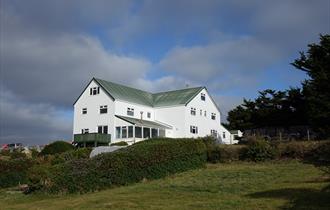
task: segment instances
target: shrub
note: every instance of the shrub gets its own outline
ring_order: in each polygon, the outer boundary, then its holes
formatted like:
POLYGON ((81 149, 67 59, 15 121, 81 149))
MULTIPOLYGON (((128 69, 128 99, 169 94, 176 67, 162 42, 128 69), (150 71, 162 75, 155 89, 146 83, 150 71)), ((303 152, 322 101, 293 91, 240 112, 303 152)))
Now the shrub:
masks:
POLYGON ((248 145, 243 152, 244 159, 246 159, 254 161, 263 161, 275 158, 276 154, 276 150, 275 147, 271 146, 268 141, 262 140, 251 140, 253 141, 249 141, 248 145))
POLYGON ((128 144, 128 143, 124 141, 120 141, 120 142, 113 143, 109 146, 127 146, 128 144))
POLYGON ((79 159, 88 159, 92 149, 90 148, 78 148, 76 149, 67 151, 63 153, 59 154, 55 154, 54 158, 51 160, 51 164, 53 165, 66 162, 69 161, 79 159))
POLYGON ((313 142, 293 141, 291 142, 279 143, 277 146, 279 158, 287 158, 302 159, 309 155, 313 149, 314 150, 317 146, 318 144, 317 142, 313 142))
POLYGON ((45 155, 49 155, 58 154, 71 150, 75 149, 73 148, 75 147, 71 144, 67 142, 63 141, 56 141, 52 143, 45 146, 44 148, 40 153, 40 155, 44 156, 45 155))
POLYGON ((48 185, 43 185, 43 190, 53 193, 63 192, 62 193, 84 192, 97 190, 116 185, 125 185, 131 183, 138 182, 144 179, 155 179, 163 177, 170 174, 200 167, 204 165, 206 161, 206 150, 205 145, 201 140, 183 139, 170 140, 168 139, 152 139, 141 142, 120 150, 110 153, 103 153, 91 159, 83 159, 75 160, 53 166, 47 178, 48 185))
POLYGON ((15 158, 17 159, 12 159, 6 160, 0 159, 0 187, 2 188, 15 186, 19 184, 27 183, 27 172, 29 168, 34 164, 33 160, 26 158, 15 158))
POLYGON ((245 147, 246 146, 236 145, 217 145, 208 150, 208 162, 214 163, 223 162, 228 162, 237 161, 241 159, 242 157, 243 150, 245 147))

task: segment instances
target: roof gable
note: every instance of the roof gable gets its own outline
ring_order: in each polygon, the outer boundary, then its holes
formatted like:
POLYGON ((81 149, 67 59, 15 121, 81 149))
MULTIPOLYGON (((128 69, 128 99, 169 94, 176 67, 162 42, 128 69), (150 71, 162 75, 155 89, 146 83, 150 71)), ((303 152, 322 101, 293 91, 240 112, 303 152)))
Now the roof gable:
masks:
POLYGON ((191 101, 199 92, 206 87, 199 87, 189 88, 171 91, 162 92, 156 93, 152 93, 134 88, 115 83, 100 79, 93 78, 109 95, 115 99, 126 101, 148 106, 155 107, 171 106, 180 105, 185 105, 191 101))

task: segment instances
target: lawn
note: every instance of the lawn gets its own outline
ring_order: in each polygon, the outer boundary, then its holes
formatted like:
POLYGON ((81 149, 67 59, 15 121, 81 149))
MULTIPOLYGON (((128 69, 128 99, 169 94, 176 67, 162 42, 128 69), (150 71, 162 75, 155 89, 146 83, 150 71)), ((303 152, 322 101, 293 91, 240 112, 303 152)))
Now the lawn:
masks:
POLYGON ((296 161, 289 161, 287 162, 247 163, 213 164, 209 164, 206 168, 178 174, 159 180, 147 181, 129 186, 119 187, 103 191, 78 195, 25 195, 17 193, 10 193, 4 190, 0 192, 0 209, 190 209, 310 209, 330 209, 330 191, 322 192, 322 189, 329 185, 329 179, 318 169, 311 165, 300 163, 296 161))

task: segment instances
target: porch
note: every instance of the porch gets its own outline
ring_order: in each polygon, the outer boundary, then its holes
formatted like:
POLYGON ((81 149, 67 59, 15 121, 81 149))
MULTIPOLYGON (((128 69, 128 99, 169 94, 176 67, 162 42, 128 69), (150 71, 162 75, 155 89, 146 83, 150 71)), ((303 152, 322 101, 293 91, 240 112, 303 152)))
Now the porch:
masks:
POLYGON ((89 146, 94 147, 100 146, 107 145, 111 142, 111 134, 93 133, 87 133, 83 134, 74 134, 74 144, 75 142, 78 146, 79 147, 85 147, 89 146))

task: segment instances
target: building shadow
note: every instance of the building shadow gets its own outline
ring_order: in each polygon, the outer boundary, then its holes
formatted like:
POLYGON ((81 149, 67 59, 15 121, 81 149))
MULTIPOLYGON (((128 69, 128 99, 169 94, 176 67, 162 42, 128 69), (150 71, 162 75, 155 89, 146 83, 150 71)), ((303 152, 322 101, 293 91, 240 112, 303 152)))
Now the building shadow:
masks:
POLYGON ((279 209, 304 209, 309 210, 318 209, 325 209, 330 210, 330 192, 329 188, 325 188, 322 190, 318 190, 303 188, 285 188, 287 189, 272 190, 260 192, 255 193, 247 195, 252 198, 276 198, 285 199, 289 202, 284 206, 279 209))

